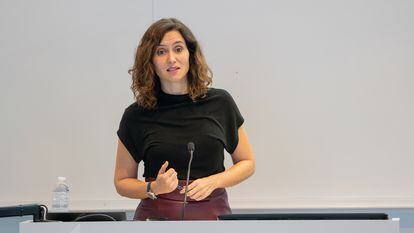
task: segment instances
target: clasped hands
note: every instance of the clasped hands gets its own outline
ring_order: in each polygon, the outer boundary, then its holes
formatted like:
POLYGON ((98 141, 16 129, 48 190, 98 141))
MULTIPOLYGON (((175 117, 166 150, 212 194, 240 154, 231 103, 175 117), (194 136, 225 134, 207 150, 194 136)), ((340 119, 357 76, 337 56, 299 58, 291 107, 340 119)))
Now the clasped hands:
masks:
MULTIPOLYGON (((167 160, 161 167, 159 171, 156 179, 151 186, 153 191, 156 195, 160 194, 169 193, 173 191, 177 188, 178 184, 177 172, 172 168, 167 169, 169 164, 167 160)), ((206 177, 195 180, 190 184, 188 185, 188 189, 187 196, 192 199, 197 201, 201 201, 210 195, 216 188, 216 183, 214 178, 210 176, 211 177, 206 177)), ((180 190, 180 194, 185 194, 185 186, 180 190)))

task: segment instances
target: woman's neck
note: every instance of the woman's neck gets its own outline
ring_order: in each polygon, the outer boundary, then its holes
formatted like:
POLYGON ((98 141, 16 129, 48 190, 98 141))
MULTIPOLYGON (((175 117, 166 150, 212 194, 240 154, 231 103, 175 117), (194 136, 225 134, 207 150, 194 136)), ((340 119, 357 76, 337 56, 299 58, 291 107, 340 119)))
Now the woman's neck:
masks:
POLYGON ((164 93, 174 95, 178 95, 187 94, 188 92, 188 86, 187 82, 184 83, 168 83, 168 85, 164 84, 165 85, 161 84, 161 88, 164 93))

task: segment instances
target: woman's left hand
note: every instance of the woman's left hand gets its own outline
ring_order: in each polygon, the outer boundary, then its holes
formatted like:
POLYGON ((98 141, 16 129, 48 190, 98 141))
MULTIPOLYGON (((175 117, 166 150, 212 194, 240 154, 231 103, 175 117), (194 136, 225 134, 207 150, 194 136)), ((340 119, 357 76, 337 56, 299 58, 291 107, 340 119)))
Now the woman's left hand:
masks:
MULTIPOLYGON (((190 184, 188 185, 188 189, 187 196, 194 200, 199 201, 204 199, 210 195, 217 187, 217 183, 215 177, 214 179, 214 175, 209 177, 201 178, 194 181, 190 184)), ((185 192, 185 185, 180 192, 182 194, 186 193, 185 192)))

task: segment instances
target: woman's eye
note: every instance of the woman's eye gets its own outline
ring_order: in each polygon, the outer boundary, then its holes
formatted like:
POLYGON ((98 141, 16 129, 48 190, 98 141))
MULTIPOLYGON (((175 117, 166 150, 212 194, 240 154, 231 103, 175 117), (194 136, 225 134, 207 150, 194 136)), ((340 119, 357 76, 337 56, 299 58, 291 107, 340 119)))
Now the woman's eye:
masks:
POLYGON ((183 50, 183 48, 182 47, 178 47, 174 50, 176 50, 176 52, 182 52, 183 50))
POLYGON ((156 54, 159 56, 163 55, 167 52, 164 51, 166 50, 160 49, 156 51, 156 54))

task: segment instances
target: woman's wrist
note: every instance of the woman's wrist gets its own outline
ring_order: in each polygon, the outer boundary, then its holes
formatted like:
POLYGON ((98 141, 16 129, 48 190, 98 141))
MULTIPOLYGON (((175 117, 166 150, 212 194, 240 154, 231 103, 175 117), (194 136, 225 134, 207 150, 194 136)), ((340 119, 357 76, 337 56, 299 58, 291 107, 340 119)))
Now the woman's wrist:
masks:
POLYGON ((151 184, 151 190, 155 195, 159 195, 160 193, 159 194, 158 183, 156 181, 152 181, 151 184))
POLYGON ((210 181, 214 190, 220 188, 221 188, 220 179, 220 173, 218 174, 216 174, 209 177, 211 181, 210 181))

